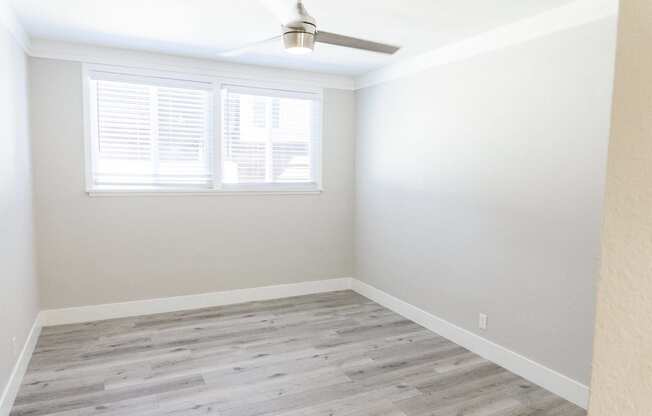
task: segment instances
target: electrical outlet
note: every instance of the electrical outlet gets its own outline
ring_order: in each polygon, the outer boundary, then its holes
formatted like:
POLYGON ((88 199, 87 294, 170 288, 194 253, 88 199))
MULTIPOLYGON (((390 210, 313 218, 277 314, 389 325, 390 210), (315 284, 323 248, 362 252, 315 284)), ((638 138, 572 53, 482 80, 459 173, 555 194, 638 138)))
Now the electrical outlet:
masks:
POLYGON ((483 313, 480 313, 479 315, 479 319, 478 324, 480 329, 485 330, 487 329, 488 321, 488 315, 483 313))
POLYGON ((14 336, 11 341, 12 341, 12 347, 13 355, 15 358, 18 354, 18 349, 17 338, 14 336))

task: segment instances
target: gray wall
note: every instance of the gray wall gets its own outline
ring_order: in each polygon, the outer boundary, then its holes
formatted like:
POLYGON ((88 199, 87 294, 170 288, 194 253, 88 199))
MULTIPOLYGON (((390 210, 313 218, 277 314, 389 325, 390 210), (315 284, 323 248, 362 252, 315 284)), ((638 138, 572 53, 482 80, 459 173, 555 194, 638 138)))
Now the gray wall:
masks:
POLYGON ((84 192, 84 171, 81 64, 56 60, 30 59, 32 124, 34 143, 35 187, 39 258, 38 265, 43 309, 117 302, 351 276, 353 271, 354 94, 350 91, 325 90, 323 146, 325 192, 321 195, 280 196, 211 196, 89 197, 84 192))
POLYGON ((0 394, 4 389, 17 358, 13 351, 12 338, 15 337, 18 353, 22 348, 38 312, 38 291, 34 268, 32 196, 30 149, 28 119, 27 59, 22 49, 0 23, 0 394))
POLYGON ((395 296, 586 384, 590 375, 595 277, 597 272, 614 56, 615 22, 612 18, 456 63, 431 69, 416 75, 359 91, 357 98, 357 130, 356 277, 395 296), (478 312, 489 314, 489 327, 486 332, 477 330, 478 312))

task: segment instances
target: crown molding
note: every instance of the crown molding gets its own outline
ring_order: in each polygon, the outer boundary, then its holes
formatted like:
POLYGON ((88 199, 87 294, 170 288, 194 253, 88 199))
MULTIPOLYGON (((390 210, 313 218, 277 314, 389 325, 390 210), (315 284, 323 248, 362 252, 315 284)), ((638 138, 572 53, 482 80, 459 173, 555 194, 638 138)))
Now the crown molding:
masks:
POLYGON ((10 33, 25 52, 29 51, 31 43, 29 36, 20 23, 13 9, 7 0, 0 0, 0 26, 3 26, 10 33))
POLYGON ((414 57, 409 58, 371 72, 356 78, 356 90, 388 82, 416 74, 431 68, 467 59, 482 54, 520 44, 561 31, 602 19, 617 16, 619 4, 618 0, 576 0, 568 4, 516 22, 505 25, 465 40, 436 49, 414 57))
POLYGON ((345 76, 318 73, 298 70, 221 62, 207 59, 184 57, 151 52, 81 44, 40 39, 32 39, 28 54, 32 57, 73 61, 87 63, 155 69, 160 71, 181 72, 204 76, 221 77, 232 79, 251 80, 288 83, 311 87, 351 90, 355 88, 354 78, 345 76))

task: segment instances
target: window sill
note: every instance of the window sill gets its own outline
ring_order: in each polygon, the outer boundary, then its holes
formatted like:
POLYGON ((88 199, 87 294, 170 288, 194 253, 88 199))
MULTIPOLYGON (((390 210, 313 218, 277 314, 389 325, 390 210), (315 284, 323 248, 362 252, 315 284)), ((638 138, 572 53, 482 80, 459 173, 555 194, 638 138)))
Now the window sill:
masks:
POLYGON ((86 191, 89 197, 145 197, 168 196, 273 196, 296 195, 319 195, 324 191, 320 189, 289 189, 231 189, 227 190, 221 189, 211 189, 203 190, 199 189, 189 190, 172 189, 168 190, 162 189, 135 189, 131 190, 125 189, 95 189, 86 191))

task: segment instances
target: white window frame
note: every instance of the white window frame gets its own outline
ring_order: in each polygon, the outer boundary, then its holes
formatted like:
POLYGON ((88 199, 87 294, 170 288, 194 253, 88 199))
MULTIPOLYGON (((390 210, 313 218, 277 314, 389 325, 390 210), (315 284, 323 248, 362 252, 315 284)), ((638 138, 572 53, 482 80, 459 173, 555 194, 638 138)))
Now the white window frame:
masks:
POLYGON ((189 74, 110 65, 90 64, 84 63, 82 69, 85 169, 85 192, 91 196, 187 195, 260 195, 299 194, 318 194, 322 192, 322 140, 324 105, 323 89, 288 84, 245 80, 189 74), (95 187, 92 174, 94 162, 93 144, 96 140, 97 129, 95 123, 93 99, 94 92, 90 90, 93 72, 111 73, 116 75, 116 79, 146 80, 153 77, 165 80, 172 86, 187 83, 202 83, 209 84, 212 91, 212 102, 213 112, 209 116, 209 125, 211 125, 213 188, 182 188, 104 189, 95 187), (304 184, 279 184, 275 183, 253 184, 223 184, 221 180, 222 164, 221 154, 223 137, 222 120, 222 89, 226 86, 236 86, 278 90, 315 96, 319 104, 317 133, 312 144, 311 164, 313 175, 312 182, 304 184))

